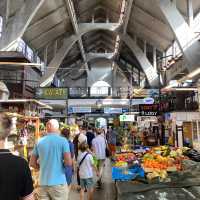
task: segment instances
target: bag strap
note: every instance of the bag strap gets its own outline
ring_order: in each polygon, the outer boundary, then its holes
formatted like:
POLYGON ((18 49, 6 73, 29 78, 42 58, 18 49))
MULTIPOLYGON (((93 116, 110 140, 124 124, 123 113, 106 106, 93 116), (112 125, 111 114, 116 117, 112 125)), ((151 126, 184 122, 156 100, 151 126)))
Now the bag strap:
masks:
POLYGON ((88 153, 86 153, 84 157, 82 159, 79 164, 79 169, 80 167, 87 156, 88 155, 90 154, 88 153))

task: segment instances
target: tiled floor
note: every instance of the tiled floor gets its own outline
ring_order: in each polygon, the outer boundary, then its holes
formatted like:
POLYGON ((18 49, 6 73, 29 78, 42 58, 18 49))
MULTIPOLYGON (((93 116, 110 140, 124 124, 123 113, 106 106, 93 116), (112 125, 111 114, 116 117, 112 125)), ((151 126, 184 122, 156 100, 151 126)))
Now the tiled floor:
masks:
MULTIPOLYGON (((102 190, 99 190, 95 191, 94 200, 114 200, 115 198, 115 188, 114 184, 111 179, 111 166, 109 161, 107 159, 106 164, 104 169, 103 178, 103 186, 102 190)), ((75 191, 71 191, 69 200, 79 200, 79 193, 75 191)), ((85 194, 85 199, 87 199, 86 196, 85 194)))

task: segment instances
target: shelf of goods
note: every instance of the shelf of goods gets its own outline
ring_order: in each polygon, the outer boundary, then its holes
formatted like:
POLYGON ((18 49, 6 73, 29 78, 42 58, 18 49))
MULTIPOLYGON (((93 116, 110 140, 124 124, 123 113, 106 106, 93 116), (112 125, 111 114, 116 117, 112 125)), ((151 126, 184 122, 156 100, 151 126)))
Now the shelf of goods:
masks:
MULTIPOLYGON (((116 154, 113 159, 114 162, 113 167, 113 174, 118 171, 119 172, 124 173, 124 176, 133 172, 129 171, 129 170, 134 169, 140 169, 144 171, 146 180, 150 182, 155 178, 159 178, 160 181, 164 181, 168 178, 168 174, 172 172, 182 171, 183 170, 182 163, 184 160, 188 160, 189 158, 184 154, 190 150, 186 147, 180 148, 174 148, 167 146, 160 146, 158 147, 154 147, 149 150, 145 148, 147 150, 139 151, 135 151, 124 153, 126 152, 116 154), (120 169, 121 170, 116 170, 116 168, 120 169)), ((113 175, 113 180, 117 180, 116 175, 113 175)), ((145 177, 140 175, 139 173, 140 177, 144 178, 145 177)), ((131 180, 131 175, 130 178, 131 180)))
POLYGON ((199 199, 199 192, 197 196, 197 190, 200 191, 200 153, 199 153, 193 149, 186 148, 188 147, 177 148, 166 146, 161 146, 157 147, 154 147, 141 153, 139 153, 136 151, 125 153, 120 153, 115 155, 112 170, 112 177, 115 182, 116 180, 117 198, 118 200, 133 199, 161 199, 162 194, 165 194, 165 199, 169 199, 186 200, 191 199, 191 194, 194 198, 192 199, 199 199))

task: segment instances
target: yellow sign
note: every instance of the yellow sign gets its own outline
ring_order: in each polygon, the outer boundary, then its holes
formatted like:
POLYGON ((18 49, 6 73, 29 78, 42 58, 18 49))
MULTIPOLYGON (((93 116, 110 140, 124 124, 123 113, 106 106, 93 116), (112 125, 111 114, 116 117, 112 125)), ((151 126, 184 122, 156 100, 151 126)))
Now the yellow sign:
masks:
POLYGON ((53 100, 51 99, 56 100, 54 99, 59 100, 64 100, 68 98, 68 89, 66 88, 37 88, 36 91, 36 98, 41 99, 48 99, 53 100))

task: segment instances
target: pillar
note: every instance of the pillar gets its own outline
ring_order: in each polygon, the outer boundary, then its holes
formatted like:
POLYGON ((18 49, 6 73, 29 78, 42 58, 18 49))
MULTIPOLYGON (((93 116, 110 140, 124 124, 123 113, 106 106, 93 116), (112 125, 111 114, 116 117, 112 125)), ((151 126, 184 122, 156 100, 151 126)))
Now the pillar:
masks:
POLYGON ((57 40, 55 40, 54 45, 54 57, 56 55, 58 46, 57 40))
POLYGON ((147 43, 145 39, 144 41, 144 52, 145 56, 147 52, 147 43))
POLYGON ((157 69, 157 57, 156 48, 157 47, 153 46, 153 66, 156 71, 157 69))
POLYGON ((193 14, 193 9, 192 0, 187 0, 187 11, 188 21, 188 25, 191 27, 193 23, 194 13, 193 14))
POLYGON ((138 36, 134 35, 134 42, 137 43, 137 37, 138 36))
POLYGON ((92 17, 92 22, 93 24, 95 22, 94 18, 95 20, 94 14, 93 12, 92 17))
POLYGON ((46 46, 44 50, 44 63, 46 67, 48 63, 48 46, 46 46))

